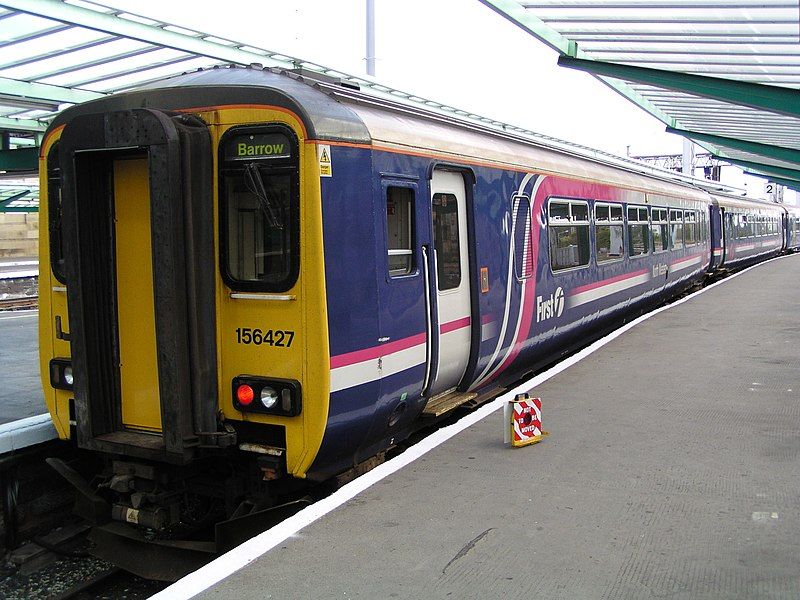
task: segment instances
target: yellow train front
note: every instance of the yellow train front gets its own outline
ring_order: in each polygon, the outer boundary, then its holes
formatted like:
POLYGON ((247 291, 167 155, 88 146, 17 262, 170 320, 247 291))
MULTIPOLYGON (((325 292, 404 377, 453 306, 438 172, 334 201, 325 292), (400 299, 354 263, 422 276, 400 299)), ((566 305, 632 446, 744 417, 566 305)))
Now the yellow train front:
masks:
MULTIPOLYGON (((54 459, 50 463, 78 488, 80 512, 98 525, 94 533, 102 552, 119 560, 123 549, 136 542, 191 538, 211 522, 261 511, 291 496, 293 481, 305 478, 322 442, 328 416, 329 360, 321 229, 320 166, 316 144, 297 103, 287 94, 263 87, 235 87, 237 72, 225 70, 226 85, 214 85, 224 72, 207 71, 183 77, 179 86, 139 91, 71 108, 62 113, 48 131, 41 152, 42 216, 40 279, 40 348, 46 401, 59 435, 101 459, 101 473, 54 459)), ((191 566, 150 570, 136 567, 141 558, 133 555, 126 568, 170 580, 191 566)), ((226 548, 246 534, 247 530, 225 535, 218 546, 197 545, 197 553, 226 548)), ((314 90, 283 75, 283 85, 301 96, 314 90)), ((266 72, 241 69, 241 77, 279 77, 266 72)))

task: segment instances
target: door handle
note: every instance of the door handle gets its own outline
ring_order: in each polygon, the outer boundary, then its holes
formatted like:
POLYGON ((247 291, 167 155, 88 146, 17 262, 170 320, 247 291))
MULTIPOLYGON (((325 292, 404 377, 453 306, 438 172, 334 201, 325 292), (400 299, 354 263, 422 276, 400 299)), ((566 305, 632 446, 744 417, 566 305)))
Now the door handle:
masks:
POLYGON ((426 364, 425 375, 422 388, 422 393, 423 397, 427 393, 430 381, 432 354, 431 337, 432 333, 432 320, 429 273, 430 269, 428 251, 428 247, 423 244, 421 248, 423 259, 423 276, 425 293, 426 331, 426 364))
POLYGON ((62 326, 62 320, 61 316, 55 316, 55 334, 56 338, 66 341, 71 341, 71 337, 69 333, 63 331, 62 326))

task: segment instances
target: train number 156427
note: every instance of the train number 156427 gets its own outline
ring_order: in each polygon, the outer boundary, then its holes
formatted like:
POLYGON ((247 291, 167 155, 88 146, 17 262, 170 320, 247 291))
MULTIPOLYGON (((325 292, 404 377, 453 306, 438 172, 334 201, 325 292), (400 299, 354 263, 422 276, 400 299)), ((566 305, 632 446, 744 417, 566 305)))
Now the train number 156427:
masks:
POLYGON ((264 345, 279 347, 290 347, 293 341, 295 335, 295 331, 281 330, 274 330, 268 329, 264 330, 256 328, 236 328, 237 343, 241 344, 264 345))

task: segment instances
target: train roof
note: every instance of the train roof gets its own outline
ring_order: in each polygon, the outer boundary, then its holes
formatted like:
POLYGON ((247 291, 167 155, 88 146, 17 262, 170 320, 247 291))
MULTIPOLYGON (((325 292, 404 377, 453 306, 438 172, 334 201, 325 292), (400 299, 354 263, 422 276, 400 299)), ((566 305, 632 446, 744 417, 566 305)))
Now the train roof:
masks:
POLYGON ((720 184, 692 178, 600 151, 548 137, 486 119, 470 120, 468 113, 444 113, 419 103, 370 90, 362 91, 356 85, 312 72, 230 66, 199 70, 152 82, 135 89, 68 108, 55 118, 50 128, 60 126, 77 115, 101 111, 146 108, 166 110, 182 110, 234 104, 269 104, 290 110, 301 118, 310 139, 357 144, 377 144, 400 151, 415 148, 462 158, 470 162, 489 162, 518 170, 542 172, 599 181, 667 195, 678 195, 708 201, 709 197, 699 190, 716 191, 720 184))
POLYGON ((721 193, 712 193, 711 195, 714 203, 721 207, 730 209, 737 208, 745 208, 749 210, 766 210, 771 211, 776 210, 781 211, 790 208, 778 203, 721 193))
POLYGON ((62 125, 76 116, 95 112, 145 108, 172 110, 200 109, 207 107, 241 104, 266 104, 290 110, 300 117, 311 139, 367 144, 371 142, 369 133, 359 117, 337 100, 306 83, 300 78, 287 77, 283 71, 232 67, 205 69, 179 75, 149 83, 133 90, 112 95, 68 108, 58 115, 51 124, 51 129, 62 125))
POLYGON ((708 202, 709 198, 705 192, 684 182, 669 180, 668 174, 657 175, 618 166, 613 163, 536 143, 517 135, 505 134, 432 115, 405 111, 397 107, 388 111, 384 105, 358 101, 349 96, 343 99, 365 124, 371 135, 373 145, 401 152, 418 152, 423 149, 435 156, 447 156, 451 162, 473 164, 490 164, 524 172, 536 172, 621 186, 645 192, 693 199, 708 202))

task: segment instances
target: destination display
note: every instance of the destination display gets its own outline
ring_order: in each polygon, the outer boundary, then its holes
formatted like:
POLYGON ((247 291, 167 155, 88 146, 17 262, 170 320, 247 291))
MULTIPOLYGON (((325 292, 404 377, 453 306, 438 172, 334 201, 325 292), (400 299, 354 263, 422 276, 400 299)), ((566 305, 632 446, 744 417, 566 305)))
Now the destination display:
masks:
POLYGON ((280 133, 265 133, 263 134, 244 134, 231 137, 225 141, 224 156, 226 160, 241 160, 291 158, 291 145, 288 138, 280 133))

